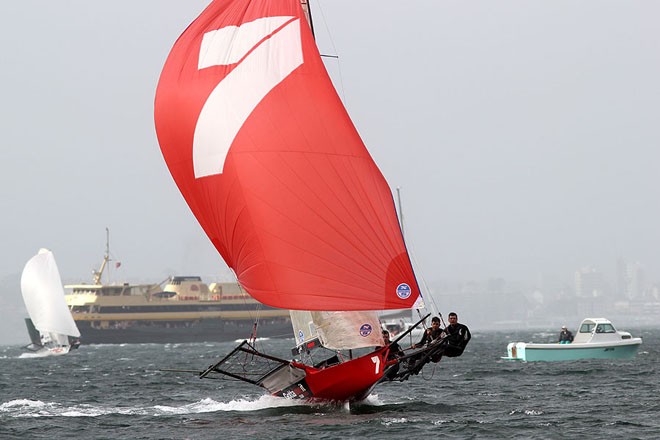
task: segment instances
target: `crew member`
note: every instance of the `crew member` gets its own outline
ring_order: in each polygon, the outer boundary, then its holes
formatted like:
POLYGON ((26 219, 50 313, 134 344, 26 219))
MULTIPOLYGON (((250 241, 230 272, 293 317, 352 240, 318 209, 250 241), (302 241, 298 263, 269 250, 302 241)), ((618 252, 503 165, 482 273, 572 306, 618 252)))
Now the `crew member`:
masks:
POLYGON ((451 312, 448 316, 449 325, 444 330, 446 337, 445 341, 447 346, 443 354, 449 357, 456 357, 461 355, 471 338, 471 334, 467 326, 458 322, 458 317, 455 312, 451 312))

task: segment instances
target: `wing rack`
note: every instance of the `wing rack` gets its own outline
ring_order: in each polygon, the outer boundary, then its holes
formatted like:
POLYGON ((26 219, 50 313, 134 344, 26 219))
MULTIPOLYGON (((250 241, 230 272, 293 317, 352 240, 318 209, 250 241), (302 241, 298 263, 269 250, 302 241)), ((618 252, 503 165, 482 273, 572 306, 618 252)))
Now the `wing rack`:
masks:
POLYGON ((210 375, 217 374, 224 375, 230 377, 256 385, 261 386, 263 381, 266 377, 279 370, 288 366, 290 361, 267 355, 258 351, 252 344, 245 340, 226 356, 199 374, 199 378, 216 378, 210 375))

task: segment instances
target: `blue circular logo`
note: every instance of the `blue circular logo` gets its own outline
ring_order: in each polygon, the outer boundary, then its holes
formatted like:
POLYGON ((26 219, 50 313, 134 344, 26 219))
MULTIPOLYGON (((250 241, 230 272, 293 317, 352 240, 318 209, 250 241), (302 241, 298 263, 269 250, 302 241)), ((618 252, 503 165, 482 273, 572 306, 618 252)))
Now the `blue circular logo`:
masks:
POLYGON ((403 284, 398 285, 396 290, 397 296, 401 299, 406 299, 410 297, 412 292, 411 293, 411 289, 409 285, 405 283, 401 283, 403 284))
POLYGON ((370 335, 372 331, 372 326, 369 324, 363 324, 360 328, 360 335, 364 337, 366 337, 370 335))
POLYGON ((304 334, 302 330, 299 330, 298 335, 299 338, 302 343, 304 340, 304 334))

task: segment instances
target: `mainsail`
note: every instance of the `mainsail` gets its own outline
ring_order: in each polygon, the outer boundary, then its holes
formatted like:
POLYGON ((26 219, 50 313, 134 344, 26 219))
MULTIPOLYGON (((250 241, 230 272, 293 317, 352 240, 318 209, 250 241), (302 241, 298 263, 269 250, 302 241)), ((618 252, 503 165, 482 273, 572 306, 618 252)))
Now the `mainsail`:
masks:
POLYGON ((337 350, 362 348, 382 345, 383 341, 380 330, 380 319, 375 311, 301 311, 291 310, 291 315, 296 345, 305 349, 306 345, 316 340, 325 348, 337 350))
POLYGON ((419 290, 401 233, 390 188, 365 147, 338 96, 327 73, 298 0, 229 0, 212 2, 177 40, 163 68, 155 97, 155 123, 161 150, 171 173, 194 215, 228 265, 233 269, 241 285, 260 302, 280 308, 320 311, 401 309, 412 307, 419 296, 419 290))
POLYGON ((66 304, 63 287, 58 269, 52 252, 45 249, 40 249, 39 253, 30 259, 25 266, 21 278, 21 292, 29 315, 34 326, 41 334, 42 342, 48 342, 52 341, 58 345, 69 345, 67 336, 80 337, 80 333, 66 304))

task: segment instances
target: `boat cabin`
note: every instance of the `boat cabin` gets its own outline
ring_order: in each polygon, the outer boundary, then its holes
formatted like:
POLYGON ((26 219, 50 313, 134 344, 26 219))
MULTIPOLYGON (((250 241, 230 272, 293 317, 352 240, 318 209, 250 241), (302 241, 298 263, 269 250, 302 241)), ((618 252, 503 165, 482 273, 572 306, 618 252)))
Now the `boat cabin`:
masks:
POLYGON ((632 338, 631 334, 627 332, 617 331, 611 322, 604 318, 586 318, 581 322, 578 332, 574 337, 573 343, 591 343, 598 342, 615 341, 632 338))

